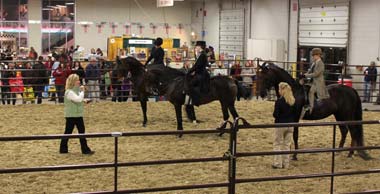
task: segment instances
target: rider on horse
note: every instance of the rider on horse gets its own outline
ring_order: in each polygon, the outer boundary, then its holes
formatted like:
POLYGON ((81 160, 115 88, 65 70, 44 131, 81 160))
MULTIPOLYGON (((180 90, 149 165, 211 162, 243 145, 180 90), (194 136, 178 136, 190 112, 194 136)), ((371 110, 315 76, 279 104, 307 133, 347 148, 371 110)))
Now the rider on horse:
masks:
POLYGON ((188 71, 187 75, 189 75, 186 77, 192 77, 187 82, 189 85, 189 91, 192 101, 193 105, 199 106, 200 104, 201 97, 202 93, 207 93, 209 88, 210 75, 207 70, 206 68, 208 65, 207 54, 205 51, 206 46, 206 42, 204 41, 197 41, 195 46, 196 60, 196 61, 192 68, 188 71))
POLYGON ((305 112, 308 108, 310 109, 309 113, 311 114, 313 109, 314 103, 315 94, 317 93, 317 98, 320 100, 325 99, 330 97, 326 88, 324 77, 325 66, 322 60, 321 61, 322 50, 319 48, 313 48, 312 51, 313 62, 312 65, 308 71, 304 76, 307 78, 310 78, 311 86, 308 96, 309 100, 310 107, 306 107, 305 112))
POLYGON ((154 41, 154 47, 152 47, 150 56, 149 57, 145 64, 146 65, 148 65, 151 60, 154 59, 153 64, 164 65, 164 55, 165 55, 164 51, 161 46, 163 43, 163 39, 159 37, 154 41))
MULTIPOLYGON (((152 59, 154 60, 152 64, 149 65, 151 66, 155 65, 164 67, 164 56, 165 55, 164 51, 161 46, 163 43, 163 39, 159 37, 154 41, 154 47, 152 47, 150 56, 149 57, 145 64, 146 68, 149 64, 149 63, 152 59)), ((159 82, 157 77, 147 76, 147 85, 151 86, 149 87, 147 87, 147 91, 145 91, 154 95, 159 95, 159 82)))

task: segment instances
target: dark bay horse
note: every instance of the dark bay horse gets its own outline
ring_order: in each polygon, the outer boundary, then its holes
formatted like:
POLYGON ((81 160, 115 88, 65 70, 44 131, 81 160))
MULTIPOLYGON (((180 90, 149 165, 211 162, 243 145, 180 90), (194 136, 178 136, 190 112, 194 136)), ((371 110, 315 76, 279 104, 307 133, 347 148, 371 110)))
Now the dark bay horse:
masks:
MULTIPOLYGON (((174 105, 176 113, 177 125, 177 130, 183 130, 182 119, 182 112, 181 108, 185 101, 185 85, 186 73, 182 71, 161 65, 149 65, 146 69, 139 61, 132 57, 128 57, 126 58, 118 59, 114 70, 116 71, 119 77, 126 77, 129 71, 131 74, 131 81, 132 81, 135 93, 138 97, 142 108, 143 116, 143 125, 145 126, 147 122, 147 118, 146 114, 147 110, 147 98, 150 96, 148 88, 152 80, 157 81, 159 92, 160 95, 164 95, 168 101, 174 105)), ((228 121, 229 115, 228 110, 232 114, 233 118, 239 117, 235 107, 235 101, 238 90, 234 80, 226 76, 217 76, 210 79, 210 88, 208 93, 202 95, 201 104, 206 104, 216 100, 220 101, 222 109, 224 121, 228 121)), ((223 123, 221 128, 225 127, 227 123, 223 123)))
MULTIPOLYGON (((306 113, 303 119, 306 120, 317 120, 325 118, 331 115, 334 115, 337 121, 362 121, 362 106, 360 98, 356 90, 350 87, 339 84, 332 84, 327 87, 330 97, 319 102, 315 103, 313 110, 311 115, 306 113)), ((278 84, 281 82, 287 82, 292 88, 295 99, 296 118, 295 122, 299 122, 299 120, 303 107, 307 102, 305 95, 305 88, 290 76, 288 72, 272 63, 265 63, 260 66, 261 77, 260 79, 262 86, 260 89, 261 98, 267 96, 267 91, 273 87, 276 89, 277 96, 279 96, 278 91, 278 84)), ((341 136, 341 140, 339 144, 339 148, 343 148, 348 131, 349 131, 352 138, 351 147, 358 146, 364 146, 363 128, 362 125, 351 125, 349 126, 340 126, 341 136)), ((298 127, 295 126, 293 136, 295 145, 295 149, 298 149, 298 127)), ((372 158, 364 151, 358 151, 359 156, 366 160, 372 158)), ((348 156, 351 157, 353 153, 351 150, 348 156)), ((294 154, 293 159, 297 159, 296 154, 294 154)))

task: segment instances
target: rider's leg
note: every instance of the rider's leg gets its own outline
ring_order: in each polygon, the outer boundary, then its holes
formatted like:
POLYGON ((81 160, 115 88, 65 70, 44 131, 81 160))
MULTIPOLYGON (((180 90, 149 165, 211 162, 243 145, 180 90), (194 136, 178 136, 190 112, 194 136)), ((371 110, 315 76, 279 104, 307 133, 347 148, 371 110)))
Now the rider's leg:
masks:
POLYGON ((310 111, 309 113, 311 114, 313 109, 314 103, 315 93, 317 92, 316 89, 315 85, 312 85, 310 89, 308 97, 309 97, 310 111))

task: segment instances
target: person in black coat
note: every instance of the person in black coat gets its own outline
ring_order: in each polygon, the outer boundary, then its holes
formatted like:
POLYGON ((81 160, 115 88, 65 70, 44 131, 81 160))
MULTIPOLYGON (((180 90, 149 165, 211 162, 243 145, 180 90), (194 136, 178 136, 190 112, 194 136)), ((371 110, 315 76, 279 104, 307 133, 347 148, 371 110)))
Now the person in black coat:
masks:
POLYGON ((163 39, 159 37, 154 41, 154 47, 152 47, 150 56, 149 57, 145 64, 146 65, 148 65, 151 60, 154 59, 153 64, 158 65, 164 65, 164 55, 165 55, 164 51, 161 46, 163 43, 163 39))
MULTIPOLYGON (((274 119, 275 117, 275 123, 289 123, 295 121, 295 112, 294 108, 295 100, 290 85, 282 81, 279 85, 279 92, 280 96, 275 103, 275 108, 273 114, 274 119)), ((274 151, 289 151, 292 140, 293 134, 293 127, 280 127, 275 129, 274 136, 274 141, 273 145, 274 147, 274 151)), ((285 155, 275 155, 274 160, 272 166, 274 168, 289 168, 289 155, 287 154, 285 155)))
POLYGON ((42 102, 42 93, 44 92, 45 86, 49 84, 49 79, 50 75, 48 71, 43 63, 43 57, 39 55, 38 62, 32 67, 35 79, 33 87, 33 90, 35 94, 35 97, 37 97, 37 104, 41 104, 42 102))
POLYGON ((195 46, 196 60, 195 64, 190 69, 187 74, 190 82, 190 92, 189 92, 192 99, 192 103, 197 106, 199 107, 202 94, 202 93, 206 93, 208 92, 210 76, 207 70, 208 62, 207 53, 205 52, 206 42, 204 41, 197 41, 195 46))

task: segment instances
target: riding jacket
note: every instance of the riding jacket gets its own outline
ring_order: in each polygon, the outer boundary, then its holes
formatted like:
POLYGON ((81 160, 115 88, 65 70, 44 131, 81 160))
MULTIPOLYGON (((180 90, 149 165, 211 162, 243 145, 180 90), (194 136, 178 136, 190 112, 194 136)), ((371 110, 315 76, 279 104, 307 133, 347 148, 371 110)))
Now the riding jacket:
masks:
POLYGON ((320 59, 312 63, 311 67, 305 75, 307 78, 311 78, 311 86, 313 90, 311 91, 316 91, 319 100, 320 99, 324 99, 329 97, 326 87, 324 77, 325 66, 322 60, 320 59))

